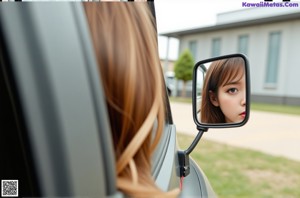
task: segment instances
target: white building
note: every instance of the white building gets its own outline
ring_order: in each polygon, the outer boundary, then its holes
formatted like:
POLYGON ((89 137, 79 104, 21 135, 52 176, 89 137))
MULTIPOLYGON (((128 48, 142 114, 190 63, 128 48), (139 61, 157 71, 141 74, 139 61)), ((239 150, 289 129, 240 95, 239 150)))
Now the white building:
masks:
POLYGON ((247 55, 250 63, 251 85, 252 101, 282 104, 300 105, 300 7, 296 8, 252 8, 232 12, 222 13, 217 16, 217 21, 216 25, 205 27, 161 34, 163 36, 179 38, 180 42, 179 53, 181 53, 184 49, 189 48, 192 52, 196 61, 216 56, 234 53, 243 53, 247 55))

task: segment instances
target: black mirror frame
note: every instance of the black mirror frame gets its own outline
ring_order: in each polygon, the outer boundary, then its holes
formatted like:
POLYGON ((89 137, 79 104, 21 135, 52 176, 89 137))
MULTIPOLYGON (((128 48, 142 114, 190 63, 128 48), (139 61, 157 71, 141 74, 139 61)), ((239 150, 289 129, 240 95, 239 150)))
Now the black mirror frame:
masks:
POLYGON ((250 86, 250 80, 249 63, 248 58, 243 54, 235 53, 237 54, 232 54, 221 56, 216 57, 200 61, 195 64, 193 72, 192 91, 192 98, 193 114, 193 118, 198 130, 208 131, 206 130, 209 128, 226 128, 239 127, 245 125, 249 119, 250 111, 250 91, 251 93, 250 86), (199 66, 208 62, 210 62, 222 59, 232 58, 234 57, 241 57, 245 61, 245 65, 246 95, 246 114, 245 118, 242 122, 238 123, 230 123, 210 124, 204 124, 199 122, 197 118, 197 102, 196 97, 197 93, 196 92, 197 70, 199 66))

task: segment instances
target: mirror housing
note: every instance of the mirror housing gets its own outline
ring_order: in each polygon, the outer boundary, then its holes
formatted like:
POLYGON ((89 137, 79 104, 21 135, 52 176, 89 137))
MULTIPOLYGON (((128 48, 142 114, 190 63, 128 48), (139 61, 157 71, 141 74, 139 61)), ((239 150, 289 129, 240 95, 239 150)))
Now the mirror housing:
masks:
POLYGON ((221 128, 240 127, 248 122, 250 110, 250 82, 249 63, 247 57, 242 54, 229 54, 231 55, 220 56, 200 61, 195 64, 193 75, 193 90, 192 94, 193 118, 198 130, 207 131, 208 128, 221 128), (237 107, 236 114, 234 118, 231 117, 226 114, 226 109, 235 113, 235 110, 227 103, 221 102, 226 100, 231 101, 238 100, 239 104, 235 103, 237 107), (207 119, 206 117, 215 117, 219 115, 221 116, 223 121, 217 121, 217 119, 207 119), (201 115, 203 116, 202 120, 215 120, 205 122, 201 121, 201 115), (205 95, 206 100, 202 100, 202 95, 205 95), (219 86, 212 88, 214 84, 219 86), (222 99, 223 95, 228 98, 222 99), (215 80, 211 80, 213 75, 215 80), (213 103, 208 105, 203 103, 213 103), (207 90, 203 90, 204 87, 207 90), (234 99, 238 97, 240 99, 234 99), (209 105, 211 106, 208 110, 209 105), (224 82, 221 81, 222 78, 224 82))

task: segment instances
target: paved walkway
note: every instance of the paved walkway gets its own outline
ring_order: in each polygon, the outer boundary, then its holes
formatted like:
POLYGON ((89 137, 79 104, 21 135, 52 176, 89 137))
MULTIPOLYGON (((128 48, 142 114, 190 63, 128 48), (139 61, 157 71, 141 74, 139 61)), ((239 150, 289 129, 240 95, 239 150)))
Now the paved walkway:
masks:
MULTIPOLYGON (((300 161, 300 116, 289 115, 256 111, 250 111, 250 118, 248 122, 245 126, 237 128, 217 129, 209 129, 208 132, 203 135, 203 138, 235 146, 261 151, 265 153, 277 156, 281 156, 295 160, 300 161)), ((174 122, 176 125, 177 131, 195 136, 197 132, 196 127, 193 121, 192 112, 192 106, 191 104, 171 102, 171 108, 174 122)))

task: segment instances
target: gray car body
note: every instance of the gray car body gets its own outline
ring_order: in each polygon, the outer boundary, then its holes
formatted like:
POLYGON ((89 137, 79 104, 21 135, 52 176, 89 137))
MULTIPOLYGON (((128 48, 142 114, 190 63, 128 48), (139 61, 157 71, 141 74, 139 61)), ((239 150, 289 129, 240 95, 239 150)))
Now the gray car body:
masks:
MULTIPOLYGON (((0 21, 2 38, 5 42, 1 47, 4 51, 4 45, 9 65, 4 65, 10 69, 23 114, 29 146, 28 150, 33 160, 32 168, 34 176, 32 180, 39 185, 33 187, 38 194, 31 193, 25 195, 47 197, 62 196, 101 197, 124 197, 122 193, 117 190, 114 155, 109 124, 101 80, 98 74, 96 61, 83 9, 81 3, 51 3, 3 3, 0 7, 0 21)), ((179 149, 176 138, 176 128, 173 122, 169 104, 167 100, 168 118, 162 138, 153 158, 153 175, 158 186, 165 191, 179 187, 180 177, 179 179, 177 153, 179 149)), ((181 197, 216 197, 205 175, 191 158, 191 172, 184 180, 181 197)))

